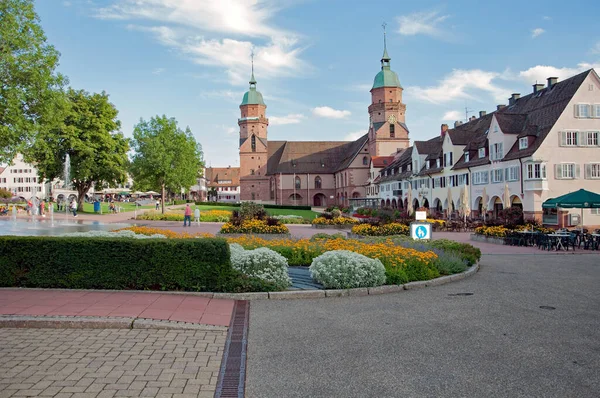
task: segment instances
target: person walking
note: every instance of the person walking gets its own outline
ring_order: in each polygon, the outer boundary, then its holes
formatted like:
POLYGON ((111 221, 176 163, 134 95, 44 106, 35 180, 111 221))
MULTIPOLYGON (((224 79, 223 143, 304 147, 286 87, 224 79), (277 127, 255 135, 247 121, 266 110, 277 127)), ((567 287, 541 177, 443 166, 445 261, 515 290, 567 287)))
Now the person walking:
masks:
POLYGON ((70 204, 70 208, 73 213, 73 216, 76 217, 77 217, 77 204, 75 200, 73 199, 70 204))
POLYGON ((42 217, 45 217, 45 202, 42 200, 40 203, 40 213, 42 217))
POLYGON ((160 202, 157 198, 155 206, 155 210, 158 211, 160 206, 160 202))
POLYGON ((197 223, 198 227, 200 224, 200 210, 196 207, 194 211, 194 222, 197 223))
POLYGON ((188 224, 188 226, 191 226, 191 217, 192 213, 191 208, 189 204, 186 204, 186 206, 184 216, 184 228, 186 225, 186 220, 188 224))

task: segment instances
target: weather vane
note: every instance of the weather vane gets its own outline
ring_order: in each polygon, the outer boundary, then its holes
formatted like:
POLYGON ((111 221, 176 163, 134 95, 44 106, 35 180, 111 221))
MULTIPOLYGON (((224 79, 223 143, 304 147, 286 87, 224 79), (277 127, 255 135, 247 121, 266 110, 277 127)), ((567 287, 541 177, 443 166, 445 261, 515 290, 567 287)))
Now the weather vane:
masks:
POLYGON ((254 71, 253 66, 254 55, 254 50, 252 46, 251 51, 251 60, 252 76, 254 71))

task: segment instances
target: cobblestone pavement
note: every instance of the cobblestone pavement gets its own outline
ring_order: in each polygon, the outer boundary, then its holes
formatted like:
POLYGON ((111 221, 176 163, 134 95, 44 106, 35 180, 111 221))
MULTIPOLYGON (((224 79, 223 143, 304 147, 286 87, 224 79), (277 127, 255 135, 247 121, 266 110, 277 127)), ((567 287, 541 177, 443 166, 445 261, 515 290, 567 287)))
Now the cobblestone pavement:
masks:
POLYGON ((201 331, 86 329, 0 329, 0 398, 23 396, 48 397, 126 397, 131 396, 181 398, 186 397, 213 398, 217 382, 227 331, 201 331))

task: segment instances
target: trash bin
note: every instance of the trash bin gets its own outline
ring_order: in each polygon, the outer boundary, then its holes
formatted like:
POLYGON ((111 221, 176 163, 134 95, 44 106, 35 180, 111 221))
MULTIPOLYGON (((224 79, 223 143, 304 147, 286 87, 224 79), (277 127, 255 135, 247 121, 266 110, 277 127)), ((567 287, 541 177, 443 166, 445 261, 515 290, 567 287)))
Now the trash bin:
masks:
POLYGON ((94 203, 94 211, 95 213, 99 213, 100 211, 100 202, 96 201, 94 203))

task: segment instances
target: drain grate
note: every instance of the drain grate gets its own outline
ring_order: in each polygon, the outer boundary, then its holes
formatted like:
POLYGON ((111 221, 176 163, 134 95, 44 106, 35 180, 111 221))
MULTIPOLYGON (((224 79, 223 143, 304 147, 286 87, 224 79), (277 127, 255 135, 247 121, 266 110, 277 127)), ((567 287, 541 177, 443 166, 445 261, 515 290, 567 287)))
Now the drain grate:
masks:
POLYGON ((222 363, 215 393, 215 398, 243 398, 244 394, 246 366, 247 338, 248 334, 249 314, 249 301, 236 301, 234 306, 231 324, 229 330, 223 355, 222 363))
POLYGON ((471 296, 475 293, 465 292, 461 292, 463 293, 448 294, 448 296, 471 296))
POLYGON ((557 307, 547 306, 539 306, 540 309, 551 310, 555 310, 556 308, 557 307))

